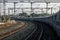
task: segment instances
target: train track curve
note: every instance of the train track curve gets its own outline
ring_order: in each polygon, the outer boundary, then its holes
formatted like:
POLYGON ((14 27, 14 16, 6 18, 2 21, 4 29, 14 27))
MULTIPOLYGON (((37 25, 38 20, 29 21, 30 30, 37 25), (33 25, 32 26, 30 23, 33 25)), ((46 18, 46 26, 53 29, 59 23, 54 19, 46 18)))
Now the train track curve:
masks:
POLYGON ((33 31, 23 39, 20 40, 60 40, 60 39, 52 27, 53 26, 51 26, 48 24, 42 22, 34 21, 27 21, 25 22, 30 22, 35 24, 36 28, 34 31, 33 31))
POLYGON ((34 23, 36 24, 37 30, 29 37, 24 40, 60 40, 60 39, 52 27, 52 26, 49 25, 45 23, 40 22, 42 23, 39 22, 34 23))

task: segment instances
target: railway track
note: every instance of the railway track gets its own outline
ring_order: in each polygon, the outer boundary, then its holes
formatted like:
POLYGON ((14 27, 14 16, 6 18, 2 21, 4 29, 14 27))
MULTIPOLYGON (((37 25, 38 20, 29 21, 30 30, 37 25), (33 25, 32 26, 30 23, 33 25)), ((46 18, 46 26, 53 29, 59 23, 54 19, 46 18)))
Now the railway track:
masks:
POLYGON ((2 40, 7 37, 13 34, 14 34, 20 30, 26 27, 23 26, 26 26, 27 23, 22 22, 21 26, 18 28, 16 28, 16 29, 9 32, 5 33, 1 35, 0 36, 0 40, 2 40))
POLYGON ((60 40, 60 39, 57 35, 56 33, 51 26, 43 23, 36 23, 37 29, 31 36, 26 39, 27 40, 60 40))
POLYGON ((41 40, 60 40, 60 38, 57 34, 56 32, 53 28, 53 27, 47 24, 42 23, 43 25, 43 33, 40 39, 41 40))
POLYGON ((26 21, 22 21, 25 22, 27 26, 25 27, 24 25, 25 28, 20 31, 21 30, 19 30, 13 34, 3 39, 4 40, 15 40, 13 39, 17 40, 21 40, 25 38, 26 36, 27 35, 32 32, 35 28, 34 24, 30 22, 26 21))
MULTIPOLYGON (((41 37, 43 32, 43 28, 41 27, 37 27, 41 24, 38 23, 35 24, 35 25, 37 28, 35 32, 30 35, 30 37, 28 37, 24 40, 39 40, 41 37)), ((43 25, 41 25, 41 26, 42 26, 43 25)))
MULTIPOLYGON (((27 36, 25 36, 27 37, 21 40, 60 40, 60 39, 57 35, 56 33, 50 25, 44 23, 34 22, 33 23, 35 24, 36 28, 35 30, 31 32, 32 33, 27 36)), ((29 22, 28 20, 27 22, 29 22)))

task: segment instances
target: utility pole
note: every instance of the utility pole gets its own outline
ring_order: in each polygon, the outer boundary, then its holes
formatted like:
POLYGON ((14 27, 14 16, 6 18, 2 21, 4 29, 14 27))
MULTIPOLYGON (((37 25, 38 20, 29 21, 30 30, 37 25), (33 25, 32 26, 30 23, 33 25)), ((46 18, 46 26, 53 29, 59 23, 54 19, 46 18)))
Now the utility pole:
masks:
POLYGON ((5 10, 6 4, 6 0, 3 0, 3 10, 4 16, 3 14, 4 22, 6 20, 5 16, 5 12, 6 8, 5 10))
POLYGON ((58 6, 59 10, 60 12, 60 6, 58 6))
POLYGON ((10 12, 10 8, 8 8, 8 16, 10 21, 10 14, 9 16, 10 12))
POLYGON ((1 2, 0 4, 0 17, 1 15, 1 2))
POLYGON ((15 8, 16 10, 16 4, 19 2, 14 2, 14 16, 13 14, 14 17, 16 13, 15 12, 16 12, 15 8))
MULTIPOLYGON (((58 16, 57 14, 58 18, 57 16, 58 20, 60 20, 60 16, 59 18, 60 14, 60 13, 59 14, 58 16)), ((59 7, 58 5, 59 11, 60 12, 60 5, 59 7)))
POLYGON ((13 14, 14 8, 10 9, 12 10, 12 14, 13 14))
POLYGON ((51 2, 46 2, 46 15, 48 12, 48 4, 51 2))
POLYGON ((52 15, 53 15, 52 11, 53 7, 51 7, 51 11, 52 21, 54 20, 54 19, 52 15))
POLYGON ((53 7, 51 7, 51 16, 53 14, 52 11, 53 7))
POLYGON ((33 8, 32 7, 34 2, 33 1, 29 2, 31 3, 31 14, 33 12, 33 8))
MULTIPOLYGON (((1 20, 1 6, 0 7, 0 22, 1 20)), ((1 2, 0 4, 1 5, 1 2)))
MULTIPOLYGON (((34 2, 32 1, 30 2, 31 6, 31 15, 33 12, 33 8, 32 7, 34 2)), ((33 15, 32 16, 33 18, 33 15)))

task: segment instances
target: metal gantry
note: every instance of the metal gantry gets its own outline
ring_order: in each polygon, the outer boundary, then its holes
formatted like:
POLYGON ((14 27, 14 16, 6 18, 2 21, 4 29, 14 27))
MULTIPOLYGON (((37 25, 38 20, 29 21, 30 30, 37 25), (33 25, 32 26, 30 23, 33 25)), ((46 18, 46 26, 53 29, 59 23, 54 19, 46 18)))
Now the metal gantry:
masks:
MULTIPOLYGON (((15 17, 16 13, 16 9, 21 9, 23 14, 24 11, 22 10, 27 9, 31 9, 30 13, 31 11, 31 14, 35 12, 33 11, 36 9, 42 10, 37 12, 42 12, 43 13, 44 12, 43 9, 46 9, 46 13, 48 13, 48 9, 50 9, 48 6, 50 5, 47 5, 51 2, 46 2, 46 8, 39 8, 41 7, 33 8, 33 3, 36 3, 32 1, 30 3, 31 5, 30 6, 32 7, 28 8, 20 8, 21 6, 18 8, 16 8, 16 4, 19 2, 13 2, 14 6, 13 10, 14 8, 14 14, 13 14, 15 17)), ((4 3, 4 16, 5 14, 5 5, 6 7, 5 3, 6 4, 5 0, 4 0, 3 5, 4 3)), ((52 15, 52 7, 51 9, 51 13, 52 15)), ((40 5, 40 4, 39 3, 39 5, 40 5)))

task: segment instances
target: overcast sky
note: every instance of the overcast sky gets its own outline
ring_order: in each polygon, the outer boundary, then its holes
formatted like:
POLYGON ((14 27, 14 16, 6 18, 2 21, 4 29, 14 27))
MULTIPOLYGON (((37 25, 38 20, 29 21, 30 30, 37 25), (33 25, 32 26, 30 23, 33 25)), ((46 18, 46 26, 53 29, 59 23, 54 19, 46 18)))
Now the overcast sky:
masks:
MULTIPOLYGON (((60 0, 34 0, 32 1, 36 2, 46 2, 44 1, 50 2, 52 2, 55 3, 53 2, 60 3, 60 0)), ((27 2, 31 1, 33 0, 6 0, 6 1, 10 2, 19 1, 29 1, 27 2)), ((3 0, 0 0, 1 3, 3 0)))
MULTIPOLYGON (((53 13, 55 13, 59 11, 58 5, 59 7, 60 5, 60 3, 51 3, 47 6, 50 8, 53 7, 53 13)), ((16 8, 28 8, 26 7, 31 8, 30 4, 31 5, 32 4, 28 3, 17 3, 16 6, 16 8)), ((46 3, 34 3, 33 6, 33 8, 46 8, 46 3)), ((6 3, 6 10, 5 10, 8 15, 8 8, 14 8, 14 4, 12 3, 6 3)), ((3 15, 3 4, 1 4, 0 9, 3 15)), ((19 9, 15 9, 17 10, 16 13, 18 13, 23 10, 20 9, 18 10, 19 9)), ((30 11, 30 9, 24 9, 25 13, 27 11, 30 11)), ((36 9, 33 11, 41 11, 41 9, 36 9)), ((49 8, 48 13, 51 13, 51 9, 50 10, 49 8)), ((46 9, 43 9, 44 12, 46 12, 46 9)), ((12 13, 12 11, 9 12, 12 13)))
MULTIPOLYGON (((54 14, 55 13, 60 9, 56 6, 60 6, 60 2, 59 4, 60 0, 33 0, 35 2, 42 2, 40 3, 35 3, 33 4, 33 8, 36 7, 34 8, 39 7, 45 8, 46 6, 46 5, 45 1, 47 2, 51 2, 49 5, 49 9, 50 7, 54 7, 53 10, 54 14), (43 2, 45 3, 42 3, 43 2)), ((11 2, 16 2, 14 1, 19 2, 30 2, 32 0, 6 0, 8 3, 6 3, 6 13, 8 13, 8 8, 13 8, 14 6, 15 5, 11 2), (11 3, 9 3, 9 2, 10 2, 11 3)), ((17 3, 16 6, 17 8, 21 7, 19 8, 23 7, 21 8, 30 7, 30 3, 17 3), (23 4, 23 6, 20 5, 23 4)), ((0 4, 0 9, 3 15, 3 4, 0 4)), ((45 9, 42 11, 46 12, 46 9, 45 9)), ((51 10, 50 10, 47 12, 51 13, 51 10)), ((3 2, 3 0, 0 0, 0 2, 3 2)), ((17 13, 19 11, 18 9, 17 13)), ((25 11, 27 11, 26 9, 25 11)), ((30 10, 30 9, 29 8, 29 10, 30 10)), ((36 8, 36 10, 37 10, 37 9, 36 8)), ((11 13, 11 12, 10 11, 10 13, 11 13)))

